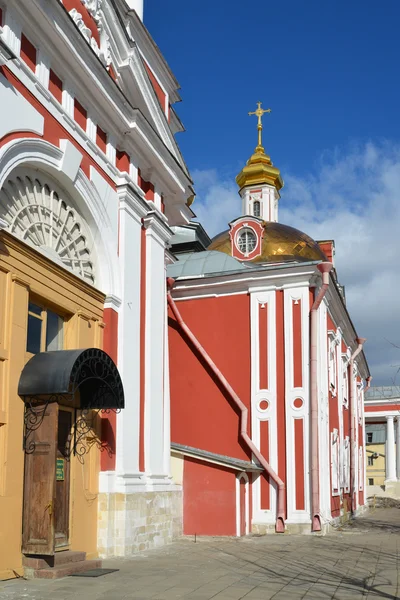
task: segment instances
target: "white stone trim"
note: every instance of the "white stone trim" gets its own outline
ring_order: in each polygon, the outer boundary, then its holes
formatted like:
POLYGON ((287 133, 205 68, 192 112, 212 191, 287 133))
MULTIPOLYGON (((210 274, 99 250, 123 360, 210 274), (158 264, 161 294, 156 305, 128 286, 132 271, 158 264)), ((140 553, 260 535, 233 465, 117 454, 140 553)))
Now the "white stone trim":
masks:
POLYGON ((8 5, 4 15, 3 36, 5 41, 8 46, 15 54, 18 58, 20 56, 21 42, 21 27, 10 7, 8 5))
POLYGON ((240 480, 244 478, 245 484, 245 517, 246 521, 245 526, 245 532, 247 536, 249 533, 250 514, 249 512, 250 508, 249 495, 249 480, 248 476, 246 472, 242 472, 236 475, 235 485, 236 497, 236 536, 239 537, 241 536, 241 529, 240 525, 241 517, 241 509, 240 486, 240 480))
POLYGON ((285 396, 286 418, 286 457, 287 461, 286 468, 287 478, 286 482, 287 496, 287 523, 310 523, 310 517, 309 450, 309 409, 309 316, 310 310, 309 287, 301 287, 285 289, 284 294, 284 326, 285 348, 285 396), (304 500, 305 510, 295 509, 296 493, 295 454, 294 439, 294 421, 299 418, 303 419, 304 477, 304 500), (293 303, 297 301, 301 301, 301 333, 302 361, 302 387, 294 387, 293 340, 293 303), (293 403, 296 398, 300 398, 303 402, 302 407, 298 409, 294 407, 293 403))
POLYGON ((320 492, 320 506, 321 516, 324 522, 329 522, 331 519, 331 489, 330 466, 330 446, 329 415, 328 372, 327 322, 327 306, 324 298, 318 311, 318 335, 317 339, 318 369, 318 425, 319 464, 329 466, 329 468, 319 468, 320 492))
POLYGON ((164 367, 165 361, 164 352, 166 348, 161 341, 165 339, 166 299, 165 254, 166 244, 172 235, 172 231, 156 211, 151 211, 143 220, 143 225, 146 231, 145 237, 146 249, 146 284, 145 335, 145 421, 144 425, 145 437, 145 468, 148 479, 157 484, 160 479, 166 482, 169 476, 169 459, 165 455, 166 451, 170 455, 169 434, 167 443, 165 436, 165 412, 167 407, 164 401, 164 386, 165 380, 164 367))
MULTIPOLYGON (((260 421, 269 421, 269 462, 272 468, 277 472, 278 468, 277 415, 276 348, 276 290, 260 292, 251 292, 250 297, 250 322, 251 344, 251 428, 253 441, 258 449, 260 449, 260 421), (264 303, 268 308, 268 336, 267 340, 268 346, 268 389, 260 389, 259 382, 260 351, 259 328, 259 308, 264 303), (262 412, 259 408, 259 402, 264 399, 268 401, 268 409, 262 412)), ((270 477, 270 510, 261 509, 261 475, 253 478, 252 489, 252 523, 274 523, 276 519, 276 501, 277 487, 270 477)))
POLYGON ((141 268, 142 218, 147 214, 147 207, 142 197, 138 194, 133 186, 126 184, 117 188, 119 203, 119 258, 121 263, 122 283, 122 302, 119 311, 118 334, 118 367, 123 381, 126 401, 124 410, 117 414, 116 469, 118 477, 114 484, 115 489, 126 492, 141 486, 145 485, 143 475, 139 473, 140 407, 141 349, 140 345, 141 303, 141 268))

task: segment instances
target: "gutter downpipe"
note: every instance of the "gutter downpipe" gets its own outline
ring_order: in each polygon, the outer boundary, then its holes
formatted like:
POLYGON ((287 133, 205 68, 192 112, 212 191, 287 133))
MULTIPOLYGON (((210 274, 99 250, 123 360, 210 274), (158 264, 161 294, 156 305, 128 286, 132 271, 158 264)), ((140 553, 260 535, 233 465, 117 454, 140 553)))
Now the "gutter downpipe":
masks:
POLYGON ((248 410, 211 358, 184 321, 172 297, 171 292, 174 282, 174 278, 167 278, 167 301, 179 326, 185 335, 201 356, 215 375, 223 388, 228 394, 240 411, 240 435, 243 440, 249 449, 254 455, 270 477, 276 483, 278 490, 277 504, 278 504, 275 529, 277 533, 284 533, 285 527, 285 485, 269 464, 265 458, 257 448, 247 433, 248 410))
POLYGON ((362 350, 365 342, 367 338, 357 338, 356 341, 358 345, 351 357, 349 363, 349 371, 348 376, 349 386, 350 422, 350 471, 351 493, 351 500, 352 512, 355 512, 356 508, 356 501, 355 496, 356 492, 355 487, 355 442, 356 422, 355 415, 354 392, 353 369, 354 360, 362 350))
POLYGON ((317 368, 318 364, 317 357, 318 331, 318 309, 328 289, 330 278, 329 274, 334 265, 329 262, 323 262, 318 265, 318 269, 322 275, 322 284, 318 294, 311 308, 310 315, 310 336, 311 340, 310 347, 310 405, 311 421, 310 425, 311 431, 311 454, 310 467, 311 471, 312 511, 312 532, 321 531, 320 500, 319 471, 319 452, 318 445, 319 441, 318 432, 318 391, 317 368))

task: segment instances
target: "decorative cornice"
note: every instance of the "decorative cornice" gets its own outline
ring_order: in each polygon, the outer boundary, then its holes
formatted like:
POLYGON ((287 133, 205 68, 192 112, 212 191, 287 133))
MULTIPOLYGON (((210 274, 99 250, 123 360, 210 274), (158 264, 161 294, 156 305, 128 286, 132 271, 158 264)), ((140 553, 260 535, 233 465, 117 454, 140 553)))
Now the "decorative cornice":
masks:
POLYGON ((148 233, 155 233, 160 240, 165 243, 171 239, 173 232, 167 224, 156 211, 151 211, 143 220, 143 225, 148 233))
POLYGON ((122 303, 122 300, 118 297, 114 295, 111 294, 106 296, 104 304, 104 308, 110 308, 118 312, 119 309, 122 303))
MULTIPOLYGON (((99 9, 88 10, 92 15, 98 28, 100 37, 100 48, 97 42, 93 36, 91 30, 85 24, 81 13, 80 13, 74 8, 69 11, 69 14, 74 22, 89 45, 105 66, 109 66, 111 63, 110 44, 109 37, 104 30, 101 19, 99 9)), ((89 5, 94 7, 95 3, 99 4, 99 0, 80 0, 85 5, 89 5)))
MULTIPOLYGON (((108 73, 95 54, 87 51, 87 42, 73 22, 69 14, 60 2, 50 3, 45 0, 32 0, 23 8, 17 3, 15 7, 19 20, 23 23, 27 36, 32 32, 27 23, 35 23, 32 33, 33 42, 40 36, 43 51, 51 55, 57 73, 75 90, 79 90, 80 101, 96 110, 95 118, 108 125, 108 131, 128 153, 139 158, 139 167, 141 162, 151 162, 162 181, 163 194, 182 196, 181 202, 186 201, 189 191, 191 181, 182 164, 166 146, 154 128, 138 109, 134 108, 122 91, 112 80, 108 73), (99 88, 106 91, 99 95, 99 88)), ((102 18, 112 14, 112 30, 107 29, 108 34, 121 38, 123 46, 118 60, 126 61, 132 51, 129 41, 120 31, 121 26, 107 1, 102 12, 102 18)), ((44 100, 43 86, 37 86, 37 92, 28 82, 27 87, 52 114, 63 124, 65 112, 52 98, 44 100)), ((29 68, 11 60, 7 66, 24 84, 29 76, 29 68)), ((87 137, 82 131, 78 131, 79 142, 87 145, 87 137)), ((108 169, 111 163, 107 162, 102 168, 108 169)), ((68 121, 68 125, 72 128, 74 124, 68 121)), ((35 75, 31 71, 32 83, 35 75)), ((109 26, 108 19, 105 25, 109 26)))

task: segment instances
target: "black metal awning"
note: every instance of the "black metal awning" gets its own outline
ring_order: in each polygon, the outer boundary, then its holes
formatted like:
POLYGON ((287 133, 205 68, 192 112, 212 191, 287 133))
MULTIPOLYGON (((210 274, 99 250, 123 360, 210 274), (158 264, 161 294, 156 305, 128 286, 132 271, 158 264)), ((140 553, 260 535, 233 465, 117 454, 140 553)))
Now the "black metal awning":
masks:
POLYGON ((48 399, 82 409, 124 409, 124 392, 122 382, 117 367, 108 354, 98 348, 52 351, 39 353, 33 356, 25 366, 20 376, 18 392, 25 402, 31 402, 33 398, 38 399, 48 399))

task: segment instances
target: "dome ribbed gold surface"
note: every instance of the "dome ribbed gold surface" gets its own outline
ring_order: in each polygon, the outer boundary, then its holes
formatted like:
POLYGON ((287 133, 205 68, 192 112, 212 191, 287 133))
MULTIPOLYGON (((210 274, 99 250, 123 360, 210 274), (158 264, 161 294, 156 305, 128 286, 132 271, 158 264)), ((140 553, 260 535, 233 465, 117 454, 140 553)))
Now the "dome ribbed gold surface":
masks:
MULTIPOLYGON (((272 222, 264 222, 264 236, 262 242, 262 250, 261 255, 251 260, 252 263, 263 262, 279 262, 296 261, 301 262, 322 260, 327 261, 326 257, 316 241, 304 233, 292 227, 278 223, 272 222)), ((231 255, 231 242, 229 231, 224 231, 213 238, 212 243, 207 249, 218 251, 231 255)))

